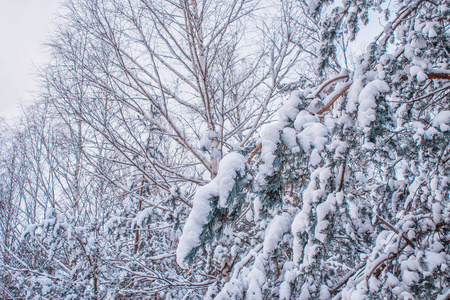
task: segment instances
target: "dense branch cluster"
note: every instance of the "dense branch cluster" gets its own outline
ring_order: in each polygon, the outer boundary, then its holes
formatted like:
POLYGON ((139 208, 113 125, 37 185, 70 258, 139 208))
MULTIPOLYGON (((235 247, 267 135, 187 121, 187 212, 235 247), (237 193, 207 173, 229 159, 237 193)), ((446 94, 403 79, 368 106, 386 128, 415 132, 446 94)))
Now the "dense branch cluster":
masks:
POLYGON ((41 71, 42 93, 17 126, 10 128, 1 123, 0 152, 0 291, 5 299, 337 299, 448 299, 450 295, 450 94, 450 5, 444 1, 400 0, 393 4, 378 0, 312 1, 194 0, 166 1, 134 0, 75 0, 66 2, 62 23, 49 46, 53 59, 41 71), (371 19, 378 14, 383 25, 360 56, 354 50, 361 26, 375 26, 371 19))

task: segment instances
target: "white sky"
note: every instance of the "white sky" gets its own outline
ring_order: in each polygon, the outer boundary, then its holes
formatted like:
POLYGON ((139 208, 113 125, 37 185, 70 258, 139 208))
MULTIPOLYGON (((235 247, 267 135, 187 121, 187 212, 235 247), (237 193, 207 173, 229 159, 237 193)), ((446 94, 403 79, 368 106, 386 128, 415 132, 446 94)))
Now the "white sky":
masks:
MULTIPOLYGON (((0 0, 0 117, 8 119, 18 116, 21 113, 20 104, 30 103, 33 98, 32 92, 37 90, 36 81, 36 67, 45 63, 47 59, 44 44, 48 39, 50 33, 54 25, 57 10, 60 4, 61 0, 0 0)), ((372 24, 363 29, 356 44, 365 45, 373 39, 374 32, 379 31, 378 20, 371 15, 372 24)))
POLYGON ((0 0, 0 117, 9 118, 16 116, 20 114, 20 103, 26 103, 31 101, 32 97, 31 91, 36 89, 35 75, 36 71, 35 67, 44 63, 47 57, 44 51, 45 49, 44 44, 49 36, 60 0, 0 0))

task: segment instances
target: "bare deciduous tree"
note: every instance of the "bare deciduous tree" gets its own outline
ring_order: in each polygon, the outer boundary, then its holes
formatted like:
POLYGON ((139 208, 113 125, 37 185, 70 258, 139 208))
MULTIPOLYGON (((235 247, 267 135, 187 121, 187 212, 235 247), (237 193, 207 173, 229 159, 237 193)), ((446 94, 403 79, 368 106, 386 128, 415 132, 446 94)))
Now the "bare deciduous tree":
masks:
POLYGON ((42 73, 45 87, 42 97, 45 108, 26 122, 33 134, 23 141, 23 152, 32 167, 24 178, 27 201, 34 209, 33 219, 23 224, 36 223, 26 234, 24 253, 34 253, 37 259, 15 259, 16 267, 10 266, 9 273, 20 274, 23 281, 39 291, 39 284, 32 282, 30 274, 46 275, 52 282, 51 294, 58 295, 63 289, 80 296, 96 298, 105 296, 110 288, 117 297, 146 297, 168 291, 173 298, 202 294, 213 282, 212 273, 224 280, 230 276, 223 269, 229 259, 200 263, 195 274, 179 268, 174 259, 180 230, 192 206, 192 198, 197 189, 216 177, 220 161, 224 155, 232 150, 247 152, 253 150, 261 126, 269 121, 273 113, 284 101, 286 92, 313 80, 304 76, 312 62, 301 60, 315 51, 311 42, 317 34, 298 20, 301 13, 296 1, 210 0, 151 1, 147 0, 80 0, 68 2, 64 20, 50 45, 52 60, 42 73), (52 276, 58 271, 59 277, 52 276))

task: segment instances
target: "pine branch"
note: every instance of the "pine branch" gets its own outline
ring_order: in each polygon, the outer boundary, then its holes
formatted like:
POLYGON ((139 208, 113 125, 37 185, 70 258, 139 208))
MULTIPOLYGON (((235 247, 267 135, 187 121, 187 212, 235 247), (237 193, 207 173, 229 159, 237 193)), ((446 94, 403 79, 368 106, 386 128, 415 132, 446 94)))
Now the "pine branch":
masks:
POLYGON ((346 274, 342 280, 334 287, 331 290, 332 293, 334 293, 338 291, 344 284, 348 282, 349 279, 367 264, 365 261, 364 263, 362 263, 352 270, 346 274))
POLYGON ((250 164, 252 160, 258 151, 262 148, 262 144, 260 143, 253 151, 248 159, 247 164, 250 164))
MULTIPOLYGON (((377 215, 376 214, 376 218, 381 222, 387 227, 391 230, 395 232, 396 234, 400 234, 400 232, 394 227, 385 220, 379 216, 377 215)), ((402 233, 401 236, 406 242, 406 243, 414 249, 415 249, 415 247, 414 243, 410 240, 402 233)))
POLYGON ((428 79, 432 80, 433 79, 439 79, 446 80, 450 80, 450 71, 446 70, 430 70, 427 74, 428 79))
POLYGON ((320 115, 322 114, 330 108, 339 97, 340 97, 349 89, 353 82, 351 81, 350 81, 344 85, 341 89, 341 90, 336 91, 329 95, 326 99, 331 98, 328 102, 317 114, 320 115))
POLYGON ((347 74, 343 75, 342 75, 334 77, 326 81, 319 86, 314 92, 307 96, 307 99, 313 99, 317 97, 327 86, 336 81, 344 79, 348 79, 349 75, 347 74))

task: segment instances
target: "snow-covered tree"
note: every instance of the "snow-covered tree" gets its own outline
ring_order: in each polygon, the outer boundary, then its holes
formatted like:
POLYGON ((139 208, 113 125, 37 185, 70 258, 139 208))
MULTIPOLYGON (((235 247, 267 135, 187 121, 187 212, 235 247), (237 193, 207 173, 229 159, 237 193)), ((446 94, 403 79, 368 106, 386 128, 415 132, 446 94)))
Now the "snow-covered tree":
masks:
POLYGON ((207 191, 198 190, 178 248, 178 263, 187 268, 192 251, 200 247, 210 256, 216 258, 225 254, 231 257, 227 266, 227 275, 209 290, 218 299, 330 299, 400 298, 405 299, 446 299, 450 293, 448 276, 449 250, 449 144, 450 115, 449 104, 449 4, 429 1, 399 1, 394 8, 377 1, 346 1, 339 3, 324 1, 309 1, 301 4, 320 32, 319 70, 324 77, 322 83, 292 93, 291 98, 279 112, 278 119, 264 128, 256 149, 249 155, 247 165, 243 157, 233 158, 231 163, 224 159, 222 169, 235 180, 226 179, 224 185, 211 183, 207 191), (384 14, 386 18, 384 27, 351 69, 343 66, 347 59, 345 45, 356 38, 360 26, 367 23, 371 10, 384 14), (244 214, 236 220, 243 225, 220 223, 227 235, 204 242, 204 234, 217 227, 216 211, 224 215, 235 210, 233 199, 239 199, 242 192, 246 193, 244 214), (230 180, 235 187, 245 185, 243 190, 231 188, 230 180), (256 151, 260 151, 259 161, 254 159, 256 151), (231 200, 224 204, 223 197, 231 200), (209 199, 210 209, 206 209, 209 199))
POLYGON ((5 298, 115 299, 119 298, 190 299, 446 299, 450 296, 449 269, 449 181, 450 105, 449 34, 450 6, 444 1, 402 0, 392 3, 374 0, 319 1, 202 0, 160 1, 68 0, 60 28, 50 45, 53 60, 42 72, 44 85, 40 103, 30 109, 21 126, 1 138, 7 141, 0 145, 0 250, 0 287, 5 298), (377 28, 377 17, 382 24, 362 55, 355 51, 363 27, 377 28))

